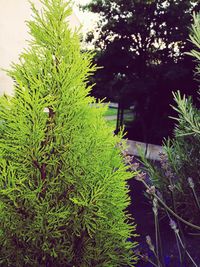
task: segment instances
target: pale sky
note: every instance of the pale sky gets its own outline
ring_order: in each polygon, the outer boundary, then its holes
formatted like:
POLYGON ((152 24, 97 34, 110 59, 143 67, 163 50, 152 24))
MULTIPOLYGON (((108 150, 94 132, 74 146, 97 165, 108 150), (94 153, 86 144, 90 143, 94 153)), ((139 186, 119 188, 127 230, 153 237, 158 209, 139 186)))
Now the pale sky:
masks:
POLYGON ((73 8, 76 15, 80 21, 83 26, 83 33, 87 32, 92 29, 94 28, 95 23, 98 19, 98 15, 90 12, 82 12, 78 7, 79 4, 83 5, 88 3, 92 1, 93 0, 73 0, 74 4, 74 8, 73 8))
MULTIPOLYGON (((6 74, 1 68, 9 69, 11 62, 18 62, 19 56, 20 54, 27 45, 26 40, 31 39, 27 31, 27 27, 25 23, 26 20, 30 20, 31 16, 31 11, 30 6, 27 0, 0 0, 1 6, 0 11, 0 96, 4 91, 8 94, 12 94, 13 90, 13 80, 9 78, 6 74)), ((78 8, 74 6, 73 10, 80 23, 84 25, 81 31, 83 34, 84 38, 87 31, 94 29, 94 22, 97 16, 94 14, 86 12, 81 12, 78 8)), ((79 4, 85 4, 90 0, 73 0, 77 6, 79 4)), ((41 3, 39 3, 39 0, 30 0, 35 2, 37 8, 41 8, 41 3)), ((75 21, 71 25, 77 26, 80 24, 75 21)))

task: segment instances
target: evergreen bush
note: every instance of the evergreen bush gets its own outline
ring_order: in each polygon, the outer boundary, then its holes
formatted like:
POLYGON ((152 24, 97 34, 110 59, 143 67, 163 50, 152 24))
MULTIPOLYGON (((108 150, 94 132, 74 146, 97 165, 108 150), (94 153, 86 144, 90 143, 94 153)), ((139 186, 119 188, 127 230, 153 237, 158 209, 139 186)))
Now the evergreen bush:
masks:
POLYGON ((80 48, 78 32, 70 30, 66 22, 71 12, 71 7, 69 1, 59 0, 40 0, 44 5, 41 13, 31 4, 34 17, 28 24, 32 38, 28 48, 20 55, 20 64, 14 64, 8 74, 15 80, 14 93, 13 97, 2 96, 0 100, 1 135, 0 142, 0 245, 0 266, 7 266, 20 267, 24 266, 81 267, 97 266, 101 267, 134 266, 137 259, 133 251, 135 243, 127 240, 135 235, 135 227, 132 220, 125 210, 129 204, 128 188, 126 181, 134 175, 125 163, 121 152, 122 134, 113 137, 112 130, 103 118, 104 109, 99 102, 95 107, 95 99, 89 95, 91 87, 87 87, 88 77, 95 71, 96 67, 92 65, 92 53, 80 53, 80 48))

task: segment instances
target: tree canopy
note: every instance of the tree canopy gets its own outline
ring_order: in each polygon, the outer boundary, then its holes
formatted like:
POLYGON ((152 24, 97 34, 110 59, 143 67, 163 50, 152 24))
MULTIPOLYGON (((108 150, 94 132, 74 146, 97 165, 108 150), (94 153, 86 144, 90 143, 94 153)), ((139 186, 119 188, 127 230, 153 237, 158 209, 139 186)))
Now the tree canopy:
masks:
POLYGON ((163 128, 164 121, 166 129, 170 123, 168 120, 168 107, 172 97, 171 91, 179 89, 187 93, 194 88, 195 84, 192 80, 193 63, 189 57, 184 55, 184 52, 189 51, 191 45, 187 40, 189 36, 189 28, 192 19, 191 15, 193 11, 199 9, 198 1, 180 0, 132 0, 128 1, 118 0, 94 0, 83 8, 99 14, 100 18, 96 29, 88 34, 86 41, 93 43, 97 52, 95 60, 102 68, 98 70, 94 78, 96 85, 94 92, 95 96, 102 98, 105 97, 112 101, 117 101, 122 108, 134 104, 135 108, 136 118, 135 123, 138 124, 143 140, 151 139, 155 142, 170 131, 157 130, 163 128), (94 31, 99 33, 94 35, 94 31))

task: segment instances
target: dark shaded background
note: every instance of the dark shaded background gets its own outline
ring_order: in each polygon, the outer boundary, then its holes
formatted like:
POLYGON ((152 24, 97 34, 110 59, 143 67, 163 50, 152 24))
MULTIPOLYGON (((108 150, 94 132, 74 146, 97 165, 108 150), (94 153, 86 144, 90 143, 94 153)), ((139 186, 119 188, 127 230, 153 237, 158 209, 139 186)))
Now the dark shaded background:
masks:
MULTIPOLYGON (((191 95, 195 96, 198 85, 194 77, 195 63, 191 57, 184 53, 192 50, 192 44, 188 41, 192 19, 192 12, 199 12, 200 4, 198 0, 191 1, 187 0, 131 0, 127 1, 121 0, 94 0, 83 8, 101 15, 97 27, 93 32, 89 32, 87 36, 87 42, 94 45, 96 52, 94 63, 103 67, 97 71, 95 76, 89 81, 96 84, 92 93, 96 97, 101 99, 106 97, 106 101, 118 102, 120 111, 133 105, 135 118, 131 125, 125 125, 128 132, 127 138, 150 143, 161 144, 164 137, 172 136, 174 124, 174 121, 168 117, 176 115, 170 106, 173 102, 172 91, 180 90, 182 94, 191 95), (98 38, 94 38, 94 32, 98 32, 98 38)), ((119 128, 123 123, 123 115, 117 119, 119 128)))

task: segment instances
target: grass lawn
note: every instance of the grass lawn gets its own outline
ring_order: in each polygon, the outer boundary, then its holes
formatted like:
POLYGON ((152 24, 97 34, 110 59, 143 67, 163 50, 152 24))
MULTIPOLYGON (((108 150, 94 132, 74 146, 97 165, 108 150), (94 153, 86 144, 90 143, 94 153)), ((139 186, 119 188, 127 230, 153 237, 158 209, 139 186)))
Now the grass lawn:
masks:
MULTIPOLYGON (((124 117, 124 124, 126 125, 131 123, 134 119, 134 114, 128 113, 130 114, 126 114, 125 112, 124 117)), ((116 119, 112 119, 114 120, 107 120, 107 123, 112 127, 115 129, 116 127, 116 119)), ((111 116, 116 114, 111 114, 113 115, 108 115, 111 116)))
MULTIPOLYGON (((125 125, 131 123, 134 119, 134 115, 130 109, 125 109, 124 112, 124 123, 125 125)), ((107 116, 117 116, 117 113, 118 109, 116 108, 108 108, 108 110, 106 111, 104 116, 106 117, 107 116)), ((116 127, 116 119, 112 119, 114 120, 107 120, 107 122, 114 130, 116 127)))
POLYGON ((112 116, 116 115, 117 117, 117 109, 115 108, 107 108, 109 109, 105 112, 105 116, 112 116))
MULTIPOLYGON (((116 115, 117 117, 117 110, 118 112, 117 108, 107 108, 109 109, 105 112, 105 116, 112 116, 116 115)), ((125 109, 124 111, 124 115, 125 114, 133 112, 129 109, 125 109)))

